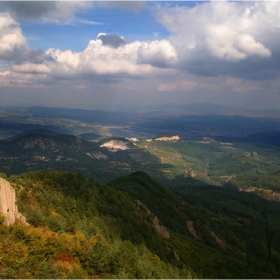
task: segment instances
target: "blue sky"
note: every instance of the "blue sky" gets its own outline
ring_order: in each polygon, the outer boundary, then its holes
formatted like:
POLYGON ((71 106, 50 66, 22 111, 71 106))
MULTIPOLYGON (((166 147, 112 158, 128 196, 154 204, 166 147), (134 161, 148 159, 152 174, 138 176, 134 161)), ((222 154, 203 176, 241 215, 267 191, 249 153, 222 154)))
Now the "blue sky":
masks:
MULTIPOLYGON (((95 7, 84 13, 77 13, 77 22, 69 24, 51 24, 41 23, 35 24, 21 20, 21 27, 24 33, 30 37, 29 46, 32 48, 41 48, 46 51, 50 46, 64 50, 71 49, 75 51, 82 51, 91 39, 96 38, 99 33, 105 33, 109 34, 113 33, 118 34, 133 41, 138 40, 144 41, 149 40, 154 40, 156 35, 159 40, 170 36, 170 32, 161 24, 154 17, 151 9, 132 10, 132 9, 117 7, 113 8, 103 7, 95 7), (88 24, 81 22, 79 23, 78 19, 97 23, 95 24, 88 24), (72 39, 74 35, 75 40, 72 39)), ((152 7, 156 4, 147 2, 147 6, 152 7)), ((187 2, 186 4, 191 4, 187 2)))
POLYGON ((32 1, 28 2, 0 1, 0 96, 2 105, 37 105, 100 109, 117 109, 126 106, 144 106, 171 102, 185 104, 196 102, 208 102, 252 109, 280 109, 280 1, 232 2, 224 1, 202 2, 181 1, 177 2, 128 1, 122 2, 78 2, 32 1))

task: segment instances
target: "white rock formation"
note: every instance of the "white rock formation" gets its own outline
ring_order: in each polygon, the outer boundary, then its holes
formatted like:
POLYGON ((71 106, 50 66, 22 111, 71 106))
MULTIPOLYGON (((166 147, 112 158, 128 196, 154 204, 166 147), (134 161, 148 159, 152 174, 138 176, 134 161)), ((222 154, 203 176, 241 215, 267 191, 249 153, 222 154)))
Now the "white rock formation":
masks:
POLYGON ((119 140, 112 140, 108 142, 107 142, 100 146, 101 147, 106 147, 109 151, 114 152, 118 151, 119 150, 126 150, 130 148, 126 145, 129 143, 119 140))
POLYGON ((175 142, 181 139, 180 138, 178 135, 174 135, 176 136, 166 137, 161 137, 154 139, 157 141, 162 141, 175 142))

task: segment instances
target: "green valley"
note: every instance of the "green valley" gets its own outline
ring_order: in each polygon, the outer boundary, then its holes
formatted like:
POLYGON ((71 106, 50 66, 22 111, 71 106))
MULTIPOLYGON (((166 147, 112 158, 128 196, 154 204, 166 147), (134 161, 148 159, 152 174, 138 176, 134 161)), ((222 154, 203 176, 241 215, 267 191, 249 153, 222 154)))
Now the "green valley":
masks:
POLYGON ((161 141, 156 138, 127 138, 115 137, 105 138, 97 142, 90 142, 79 137, 70 135, 54 133, 47 130, 34 130, 9 139, 0 141, 0 160, 2 171, 10 175, 32 170, 66 170, 72 172, 79 172, 87 176, 92 176, 99 180, 106 182, 121 175, 126 175, 137 170, 147 171, 154 178, 172 187, 181 178, 191 177, 189 173, 196 179, 208 184, 221 185, 238 175, 244 174, 264 174, 268 175, 279 171, 280 157, 280 149, 274 145, 249 142, 221 142, 205 136, 202 140, 190 140, 178 139, 174 141, 161 141))

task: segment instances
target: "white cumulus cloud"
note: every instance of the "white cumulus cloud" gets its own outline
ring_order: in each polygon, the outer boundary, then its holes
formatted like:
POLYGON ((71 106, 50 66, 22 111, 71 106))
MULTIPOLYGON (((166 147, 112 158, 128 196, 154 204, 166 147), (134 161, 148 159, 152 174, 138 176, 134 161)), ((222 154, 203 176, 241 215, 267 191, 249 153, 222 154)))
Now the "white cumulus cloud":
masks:
POLYGON ((18 55, 18 53, 24 51, 27 47, 27 41, 26 37, 22 34, 22 31, 17 22, 8 14, 4 13, 0 13, 0 58, 7 59, 12 59, 18 55))
POLYGON ((176 60, 177 56, 175 49, 172 46, 167 40, 147 42, 142 42, 138 41, 127 43, 116 48, 113 48, 109 45, 104 45, 101 39, 98 36, 97 39, 90 41, 84 51, 80 52, 72 52, 71 50, 63 51, 51 48, 46 51, 46 55, 51 56, 55 62, 49 62, 48 66, 52 69, 55 74, 68 76, 93 75, 106 75, 125 74, 134 76, 154 74, 170 70, 162 70, 158 68, 168 65, 172 61, 176 60))
POLYGON ((177 53, 175 49, 168 40, 160 40, 162 41, 155 40, 157 41, 148 42, 144 42, 140 45, 138 53, 138 62, 141 63, 147 63, 153 65, 157 67, 166 67, 171 65, 175 63, 177 59, 177 53))
POLYGON ((267 48, 266 48, 260 43, 255 41, 255 40, 251 35, 247 34, 244 34, 240 36, 238 43, 238 48, 242 51, 243 51, 249 55, 254 55, 254 54, 258 55, 262 57, 270 57, 271 55, 271 51, 267 48))
POLYGON ((170 41, 179 53, 180 57, 188 60, 192 60, 196 57, 215 58, 223 61, 238 62, 246 59, 252 56, 258 56, 266 59, 272 55, 271 46, 271 37, 269 41, 267 34, 274 32, 274 35, 278 35, 278 39, 274 38, 274 44, 279 45, 279 37, 280 31, 279 27, 280 19, 280 2, 276 1, 260 2, 250 2, 246 3, 242 2, 213 1, 213 2, 200 3, 193 7, 178 7, 158 6, 155 13, 157 18, 172 34, 170 41))

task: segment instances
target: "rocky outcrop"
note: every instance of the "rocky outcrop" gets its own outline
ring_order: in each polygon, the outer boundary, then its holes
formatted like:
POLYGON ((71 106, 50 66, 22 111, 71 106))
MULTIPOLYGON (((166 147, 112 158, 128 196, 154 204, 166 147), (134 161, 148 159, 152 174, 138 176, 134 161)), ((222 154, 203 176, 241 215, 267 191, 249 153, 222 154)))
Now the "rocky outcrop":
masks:
POLYGON ((199 237, 196 231, 195 230, 193 224, 195 223, 193 221, 189 220, 188 222, 187 220, 187 225, 190 233, 197 239, 199 239, 199 237))
POLYGON ((185 169, 183 176, 185 178, 193 178, 197 175, 192 171, 186 171, 185 169))
POLYGON ((6 224, 10 225, 14 224, 16 220, 19 220, 27 224, 26 221, 25 217, 20 214, 17 207, 16 202, 15 190, 14 189, 9 182, 2 178, 0 178, 0 212, 4 215, 6 224))
POLYGON ((217 236, 212 230, 210 233, 210 234, 215 240, 219 246, 220 245, 223 249, 227 249, 227 245, 219 238, 217 236))
POLYGON ((136 200, 136 205, 137 213, 147 213, 151 216, 152 216, 153 221, 153 225, 158 234, 159 234, 165 238, 169 238, 169 233, 165 227, 159 224, 159 219, 151 213, 149 209, 147 208, 145 204, 144 204, 138 200, 136 200))
POLYGON ((280 192, 276 192, 272 190, 263 188, 264 187, 259 187, 251 186, 253 187, 243 188, 239 188, 239 191, 248 192, 253 192, 267 200, 271 200, 280 202, 280 192))
POLYGON ((91 152, 93 153, 86 152, 85 154, 90 157, 92 158, 101 159, 107 159, 108 157, 102 153, 100 152, 91 152))
POLYGON ((140 140, 135 137, 130 137, 132 138, 124 138, 132 142, 137 142, 140 140))
POLYGON ((30 138, 25 138, 20 141, 19 144, 19 145, 23 146, 24 149, 28 149, 38 147, 44 150, 49 149, 53 150, 58 148, 58 145, 53 141, 52 140, 41 137, 28 137, 30 138))
POLYGON ((106 147, 109 151, 114 152, 118 151, 119 150, 127 150, 130 148, 126 145, 129 143, 119 140, 112 140, 108 142, 107 142, 100 146, 101 147, 106 147))
POLYGON ((160 225, 159 226, 159 221, 157 217, 156 216, 153 220, 153 224, 157 232, 165 238, 169 238, 169 233, 165 227, 160 225))
POLYGON ((181 139, 180 138, 178 135, 174 135, 176 136, 166 137, 161 137, 154 139, 157 141, 162 141, 175 142, 181 139))

